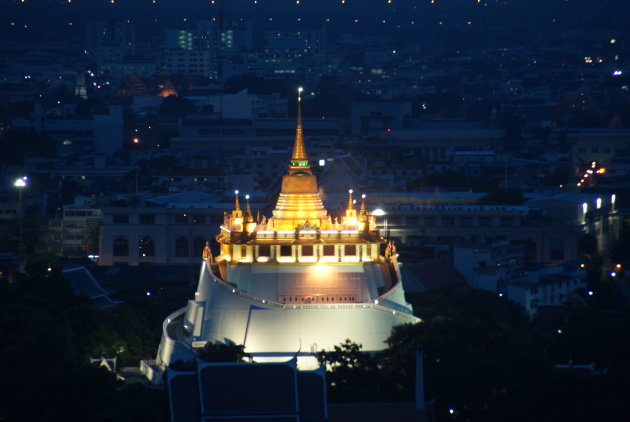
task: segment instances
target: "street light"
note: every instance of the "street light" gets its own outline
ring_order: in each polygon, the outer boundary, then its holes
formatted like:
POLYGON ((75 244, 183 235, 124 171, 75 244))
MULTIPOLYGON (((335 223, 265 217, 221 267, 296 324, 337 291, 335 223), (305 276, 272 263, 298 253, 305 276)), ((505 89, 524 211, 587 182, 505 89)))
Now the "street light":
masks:
POLYGON ((14 181, 14 187, 18 188, 19 196, 19 248, 20 255, 24 253, 23 230, 23 215, 22 194, 22 190, 27 186, 28 176, 23 177, 19 178, 14 181))
MULTIPOLYGON (((373 216, 377 217, 381 217, 386 216, 386 212, 381 208, 376 208, 372 213, 373 216)), ((387 238, 389 237, 388 222, 387 217, 385 217, 383 221, 384 225, 385 237, 387 238)))

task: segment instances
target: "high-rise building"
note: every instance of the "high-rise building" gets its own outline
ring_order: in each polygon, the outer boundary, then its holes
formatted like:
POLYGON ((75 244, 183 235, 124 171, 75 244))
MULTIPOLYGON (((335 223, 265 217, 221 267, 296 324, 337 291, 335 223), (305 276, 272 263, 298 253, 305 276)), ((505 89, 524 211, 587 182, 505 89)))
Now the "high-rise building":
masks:
POLYGON ((366 209, 364 197, 357 210, 351 189, 346 208, 342 216, 331 216, 323 205, 316 178, 311 169, 303 139, 299 100, 297 126, 292 156, 271 218, 257 218, 252 213, 247 195, 242 206, 237 191, 233 211, 224 214, 224 221, 216 238, 220 245, 220 253, 215 258, 207 247, 195 297, 187 305, 169 316, 163 324, 163 336, 154 367, 143 365, 147 372, 162 370, 173 361, 192 359, 195 348, 202 347, 208 342, 229 342, 245 345, 245 351, 259 361, 282 360, 297 355, 299 363, 306 367, 313 363, 312 352, 331 348, 347 339, 361 344, 366 351, 382 350, 393 327, 400 324, 418 322, 404 296, 395 247, 379 234, 374 217, 366 209))

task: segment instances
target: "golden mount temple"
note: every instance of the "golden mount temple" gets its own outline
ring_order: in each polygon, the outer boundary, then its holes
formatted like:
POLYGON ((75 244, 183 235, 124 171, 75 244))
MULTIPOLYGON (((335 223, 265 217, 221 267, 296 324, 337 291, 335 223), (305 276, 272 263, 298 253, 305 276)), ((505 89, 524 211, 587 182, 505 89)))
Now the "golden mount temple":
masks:
POLYGON ((225 214, 224 222, 216 239, 220 245, 220 254, 216 257, 206 248, 195 298, 164 320, 162 339, 155 362, 143 363, 143 371, 149 376, 160 373, 175 360, 189 360, 195 356, 195 350, 210 342, 241 344, 256 361, 282 361, 297 356, 299 365, 305 368, 316 365, 312 352, 330 349, 348 339, 362 345, 364 351, 382 350, 393 327, 400 324, 420 322, 405 299, 395 247, 379 234, 374 217, 367 211, 364 195, 357 213, 351 190, 345 215, 336 219, 331 217, 323 204, 318 188, 316 177, 311 170, 303 138, 301 111, 301 97, 298 96, 297 127, 292 155, 275 208, 270 218, 254 219, 247 195, 244 204, 240 203, 237 190, 233 211, 225 214))

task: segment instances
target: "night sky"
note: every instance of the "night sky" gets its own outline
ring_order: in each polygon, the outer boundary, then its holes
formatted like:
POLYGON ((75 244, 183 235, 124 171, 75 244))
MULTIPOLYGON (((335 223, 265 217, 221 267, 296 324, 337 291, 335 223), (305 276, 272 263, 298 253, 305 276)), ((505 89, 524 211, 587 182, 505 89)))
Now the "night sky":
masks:
POLYGON ((312 27, 326 24, 332 30, 353 30, 369 32, 375 35, 409 31, 421 37, 424 31, 439 27, 513 27, 516 32, 521 28, 544 28, 551 27, 579 29, 621 29, 628 26, 628 2, 622 0, 372 0, 115 0, 0 0, 0 33, 4 39, 38 38, 42 36, 63 38, 69 35, 81 35, 83 30, 81 22, 108 19, 130 19, 148 34, 159 27, 171 26, 188 19, 217 17, 222 13, 225 20, 250 20, 257 26, 312 27))

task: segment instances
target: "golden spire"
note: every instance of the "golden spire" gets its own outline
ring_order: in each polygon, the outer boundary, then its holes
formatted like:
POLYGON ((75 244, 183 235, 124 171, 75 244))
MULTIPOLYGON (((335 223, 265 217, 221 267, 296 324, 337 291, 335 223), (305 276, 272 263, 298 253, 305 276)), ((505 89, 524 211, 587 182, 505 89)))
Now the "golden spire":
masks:
POLYGON ((303 88, 298 88, 297 112, 296 135, 291 159, 289 169, 289 174, 301 173, 312 174, 310 168, 304 144, 303 135, 301 109, 301 93, 303 92, 303 88))
POLYGON ((235 200, 234 209, 231 214, 230 223, 231 227, 229 228, 233 231, 242 231, 243 214, 240 208, 238 196, 239 192, 238 190, 235 190, 235 200))
POLYGON ((251 234, 255 230, 256 226, 256 222, 254 220, 252 215, 250 206, 249 201, 250 196, 246 195, 245 197, 246 201, 246 206, 244 214, 244 228, 246 232, 251 234))
POLYGON ((298 88, 298 95, 297 126, 293 152, 288 170, 282 179, 282 185, 273 214, 268 223, 275 230, 293 230, 299 225, 304 225, 307 221, 311 225, 326 230, 331 226, 319 192, 316 178, 311 171, 304 144, 302 132, 301 105, 301 94, 304 89, 298 88))
POLYGON ((351 189, 348 190, 349 194, 348 205, 347 210, 354 210, 353 197, 352 199, 353 190, 351 189))
POLYGON ((362 199, 359 214, 361 217, 365 217, 367 216, 365 200, 366 196, 365 194, 362 194, 362 199))
POLYGON ((358 230, 363 232, 368 231, 369 227, 369 221, 368 216, 366 210, 366 206, 365 201, 366 195, 362 193, 362 197, 361 204, 358 219, 358 230))
POLYGON ((245 221, 248 222, 252 222, 253 220, 249 200, 250 196, 248 195, 245 196, 246 202, 246 207, 244 213, 245 221))
POLYGON ((239 198, 238 196, 239 192, 240 191, 236 190, 234 191, 235 195, 235 200, 234 211, 240 211, 239 198))
POLYGON ((349 193, 348 206, 346 211, 346 215, 344 223, 353 229, 355 229, 357 224, 357 216, 356 211, 354 207, 352 195, 353 194, 353 190, 349 189, 349 193))

